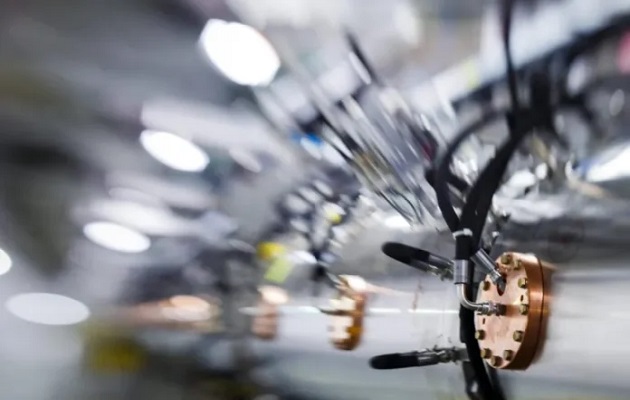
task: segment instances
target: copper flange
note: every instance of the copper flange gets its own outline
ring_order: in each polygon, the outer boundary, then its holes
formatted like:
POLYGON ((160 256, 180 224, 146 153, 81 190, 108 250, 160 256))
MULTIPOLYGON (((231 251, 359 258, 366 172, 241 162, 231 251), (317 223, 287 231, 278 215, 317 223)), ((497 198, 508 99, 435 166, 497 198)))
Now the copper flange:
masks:
POLYGON ((497 268, 505 278, 506 282, 505 290, 501 292, 488 275, 480 284, 478 295, 478 302, 484 302, 488 301, 502 304, 506 306, 506 313, 500 316, 476 315, 475 319, 476 331, 475 336, 478 341, 482 356, 491 367, 503 369, 523 370, 527 368, 532 362, 542 346, 548 304, 548 282, 545 282, 547 274, 546 267, 535 256, 516 253, 504 253, 496 262, 497 268))
POLYGON ((361 278, 357 276, 340 276, 345 285, 338 289, 336 298, 331 299, 331 308, 327 310, 319 309, 323 312, 331 316, 329 331, 330 338, 335 348, 348 351, 353 350, 360 344, 363 331, 363 324, 367 295, 365 289, 365 281, 361 278))

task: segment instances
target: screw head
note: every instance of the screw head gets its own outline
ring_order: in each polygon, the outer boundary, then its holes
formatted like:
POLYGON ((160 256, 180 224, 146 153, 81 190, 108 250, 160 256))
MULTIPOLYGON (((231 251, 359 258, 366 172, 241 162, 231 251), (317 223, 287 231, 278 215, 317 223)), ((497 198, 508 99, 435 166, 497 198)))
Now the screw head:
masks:
POLYGON ((528 313, 529 308, 527 304, 521 304, 519 307, 519 313, 522 315, 527 315, 528 313))
POLYGON ((520 270, 523 266, 523 262, 521 260, 517 260, 513 268, 515 270, 520 270))
POLYGON ((511 254, 503 254, 500 260, 502 264, 511 264, 512 262, 512 258, 511 254))
POLYGON ((500 366, 502 363, 502 358, 498 356, 492 356, 489 361, 490 365, 494 367, 500 366))
POLYGON ((491 285, 488 281, 485 280, 481 282, 481 289, 484 291, 486 291, 490 289, 491 285))
POLYGON ((476 330, 475 335, 475 339, 479 340, 483 340, 485 337, 485 331, 483 330, 476 330))
POLYGON ((523 340, 524 332, 519 330, 515 330, 513 334, 513 340, 517 342, 521 342, 523 340))
POLYGON ((518 287, 523 289, 527 288, 527 283, 528 285, 527 278, 523 277, 522 277, 518 279, 517 283, 518 287))
POLYGON ((487 348, 482 348, 484 349, 480 349, 480 354, 483 359, 489 359, 492 355, 492 354, 491 350, 487 348))
POLYGON ((503 354, 503 358, 507 361, 511 361, 514 355, 514 352, 511 350, 504 350, 503 354))

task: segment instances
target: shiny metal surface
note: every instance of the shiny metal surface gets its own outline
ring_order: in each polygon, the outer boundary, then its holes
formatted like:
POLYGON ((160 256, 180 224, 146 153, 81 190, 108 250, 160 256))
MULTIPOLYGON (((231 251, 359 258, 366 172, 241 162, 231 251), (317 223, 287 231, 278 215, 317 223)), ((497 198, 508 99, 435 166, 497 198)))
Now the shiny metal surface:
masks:
POLYGON ((472 261, 478 266, 484 269, 490 276, 493 282, 501 287, 505 285, 505 281, 496 267, 494 262, 483 249, 480 249, 471 257, 472 261))
POLYGON ((456 285, 456 289, 457 297, 461 305, 467 309, 474 311, 479 314, 484 315, 501 315, 506 311, 502 304, 495 303, 491 302, 475 302, 470 300, 466 294, 467 290, 467 284, 460 283, 456 285))
MULTIPOLYGON (((629 300, 630 269, 628 263, 630 252, 625 244, 630 237, 629 204, 626 199, 609 197, 593 198, 570 190, 550 199, 563 209, 554 217, 519 223, 520 216, 515 214, 515 220, 506 231, 498 247, 537 254, 542 259, 553 263, 556 267, 552 276, 550 312, 546 338, 541 356, 527 371, 516 373, 500 373, 507 390, 514 398, 527 399, 549 398, 561 392, 571 398, 588 398, 617 399, 626 398, 630 385, 626 373, 630 364, 630 348, 628 341, 630 326, 627 304, 629 300), (573 199, 562 204, 559 199, 573 199)), ((536 208, 537 199, 532 197, 528 210, 536 208)))
POLYGON ((469 277, 471 273, 471 269, 470 261, 466 260, 454 260, 454 284, 464 284, 468 281, 468 277, 469 277))
POLYGON ((397 288, 394 293, 377 294, 368 298, 362 343, 357 349, 351 352, 338 351, 329 344, 326 329, 328 317, 317 312, 312 305, 313 301, 307 298, 293 297, 291 302, 283 308, 278 340, 267 343, 256 343, 257 353, 267 366, 256 371, 254 375, 270 384, 290 383, 289 393, 315 399, 375 399, 438 398, 456 393, 464 386, 460 366, 451 363, 403 370, 379 371, 370 369, 368 362, 371 357, 384 353, 405 352, 438 346, 448 348, 459 345, 458 331, 459 323, 458 318, 459 308, 456 298, 449 294, 454 290, 451 282, 443 282, 430 274, 420 274, 407 266, 397 272, 398 277, 379 282, 390 288, 397 288))
POLYGON ((428 123, 428 117, 417 113, 408 105, 403 97, 394 89, 377 84, 370 84, 363 89, 358 101, 352 97, 344 98, 340 103, 344 106, 335 109, 338 118, 348 123, 336 134, 352 152, 354 157, 351 163, 364 185, 387 201, 390 205, 409 220, 426 225, 441 226, 441 219, 432 188, 426 180, 425 173, 431 165, 445 141, 435 125, 428 123))
MULTIPOLYGON (((630 277, 628 240, 630 236, 630 204, 624 199, 590 197, 567 187, 559 194, 533 195, 514 204, 511 221, 507 224, 493 252, 493 257, 505 251, 531 252, 556 266, 552 278, 552 298, 545 342, 539 357, 526 371, 498 371, 501 383, 509 399, 626 399, 630 384, 626 371, 630 364, 630 314, 628 310, 630 277)), ((367 365, 369 357, 388 352, 404 352, 438 345, 459 343, 458 303, 451 283, 397 264, 400 269, 389 270, 389 275, 367 277, 372 283, 411 292, 397 297, 378 296, 368 302, 364 344, 351 354, 336 353, 313 341, 312 335, 304 332, 321 330, 324 317, 316 314, 285 314, 282 324, 284 336, 294 350, 279 344, 268 344, 260 351, 272 358, 276 379, 289 379, 295 383, 295 390, 316 390, 320 398, 341 399, 420 398, 427 399, 466 399, 460 366, 444 365, 393 371, 371 371, 367 365), (415 300, 411 293, 416 289, 412 281, 419 281, 421 287, 415 300), (419 305, 413 312, 404 312, 410 303, 419 305), (306 345, 318 354, 301 353, 306 345)), ((423 247, 432 251, 430 236, 445 242, 449 239, 424 231, 423 247)))
MULTIPOLYGON (((453 238, 426 227, 418 231, 391 221, 385 213, 370 225, 371 213, 359 214, 355 226, 359 239, 335 238, 340 258, 329 266, 335 274, 361 274, 373 287, 367 300, 361 346, 349 353, 333 348, 327 332, 331 317, 318 311, 333 293, 312 296, 310 265, 295 264, 286 283, 288 302, 266 310, 268 319, 253 324, 267 341, 249 337, 261 270, 253 259, 254 245, 277 225, 277 199, 331 172, 288 139, 290 133, 273 129, 253 108, 254 93, 225 81, 212 69, 198 47, 199 34, 208 18, 234 19, 234 10, 223 0, 106 0, 89 2, 74 0, 0 1, 0 247, 13 258, 13 268, 0 279, 0 325, 4 328, 0 345, 0 398, 22 400, 92 399, 215 400, 218 390, 205 392, 198 388, 218 380, 238 394, 220 399, 252 399, 242 388, 253 382, 287 400, 466 399, 461 365, 452 363, 395 371, 371 371, 368 361, 373 355, 435 348, 460 348, 459 300, 452 283, 401 264, 388 263, 378 249, 385 240, 404 240, 450 258, 453 238), (88 306, 94 318, 76 329, 32 324, 11 314, 9 299, 32 291, 68 295, 88 306), (201 146, 212 159, 204 173, 187 173, 164 166, 141 146, 142 132, 157 129, 175 133, 201 146), (83 234, 86 224, 100 220, 114 221, 142 231, 152 242, 144 253, 121 254, 93 243, 83 234), (116 317, 133 319, 134 331, 115 325, 116 317), (100 348, 98 332, 110 341, 100 348), (182 331, 165 330, 176 324, 182 331)), ((576 168, 574 179, 553 193, 534 193, 524 198, 496 199, 511 218, 501 231, 495 250, 531 251, 558 267, 553 277, 553 301, 545 346, 537 362, 525 372, 498 372, 509 399, 627 399, 630 386, 627 370, 630 365, 630 264, 630 212, 628 175, 618 154, 629 154, 620 143, 615 151, 593 156, 576 168), (599 166, 599 175, 587 170, 599 166)), ((389 91, 375 90, 363 116, 346 100, 353 132, 360 136, 365 165, 377 190, 394 189, 402 212, 439 227, 443 226, 424 174, 436 148, 445 144, 441 132, 427 130, 427 122, 389 91), (431 142, 430 155, 415 152, 422 142, 431 142), (412 193, 415 211, 404 205, 412 193)), ((348 10, 358 21, 366 10, 375 16, 363 22, 363 31, 381 35, 382 8, 392 4, 378 0, 368 7, 358 0, 348 10)), ((475 142, 454 167, 468 179, 477 175, 476 155, 486 148, 475 142)), ((451 48, 452 21, 444 28, 433 19, 426 26, 446 39, 443 45, 422 47, 451 48)), ((448 54, 449 58, 467 56, 478 40, 466 38, 467 47, 448 54)), ((431 8, 474 7, 451 0, 431 2, 431 8)), ((449 259, 429 259, 444 270, 451 267, 449 259)), ((478 34, 477 22, 462 32, 478 34)), ((340 41, 336 27, 328 40, 340 41)))

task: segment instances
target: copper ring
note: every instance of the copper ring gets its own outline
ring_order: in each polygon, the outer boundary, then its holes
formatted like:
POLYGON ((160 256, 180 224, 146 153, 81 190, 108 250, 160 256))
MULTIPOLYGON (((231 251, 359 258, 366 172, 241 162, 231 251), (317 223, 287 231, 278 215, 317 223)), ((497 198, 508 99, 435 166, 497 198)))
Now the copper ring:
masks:
POLYGON ((492 282, 488 275, 480 285, 478 295, 478 302, 488 301, 502 304, 506 306, 506 314, 499 316, 475 315, 476 335, 483 356, 491 366, 496 368, 521 370, 525 369, 531 364, 541 347, 543 340, 547 306, 547 291, 545 285, 545 267, 535 256, 516 253, 504 253, 496 262, 497 267, 506 280, 506 286, 503 294, 492 282))

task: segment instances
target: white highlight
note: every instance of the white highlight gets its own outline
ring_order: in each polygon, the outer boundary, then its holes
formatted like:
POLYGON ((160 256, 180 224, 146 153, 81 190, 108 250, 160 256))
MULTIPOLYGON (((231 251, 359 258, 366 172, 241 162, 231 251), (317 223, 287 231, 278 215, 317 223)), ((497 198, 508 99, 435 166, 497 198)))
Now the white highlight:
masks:
POLYGON ((205 26, 199 38, 199 42, 207 57, 223 75, 237 84, 253 86, 263 86, 269 84, 275 76, 280 66, 280 60, 277 53, 268 40, 252 27, 236 22, 229 22, 212 18, 205 26))
POLYGON ((629 163, 630 157, 630 146, 624 149, 605 162, 593 166, 586 172, 586 179, 590 182, 602 182, 627 177, 630 173, 630 167, 629 163))
POLYGON ((275 305, 279 305, 286 304, 289 300, 289 295, 287 291, 279 287, 267 285, 258 288, 260 294, 264 301, 275 305))
POLYGON ((385 217, 384 224, 389 228, 407 229, 412 228, 410 224, 403 216, 399 215, 394 215, 386 218, 385 217))
POLYGON ((10 298, 5 304, 6 309, 15 316, 26 321, 47 325, 71 325, 79 323, 87 319, 90 314, 89 309, 83 303, 68 297, 56 294, 42 293, 27 293, 16 295, 10 298))
POLYGON ((97 244, 103 247, 113 250, 126 253, 137 253, 145 251, 149 248, 151 243, 149 238, 145 235, 133 229, 111 222, 100 221, 86 224, 83 229, 83 232, 88 239, 97 244))
POLYGON ((201 148, 190 141, 179 136, 168 132, 149 130, 144 130, 140 136, 140 141, 142 145, 149 154, 162 163, 174 169, 190 172, 198 172, 202 171, 206 168, 210 161, 209 157, 201 148))
POLYGON ((12 265, 12 260, 10 257, 4 250, 0 249, 0 275, 6 274, 11 269, 12 265))
POLYGON ((313 265, 317 263, 317 259, 315 257, 311 252, 304 250, 295 250, 288 254, 290 258, 294 263, 300 264, 313 265))

